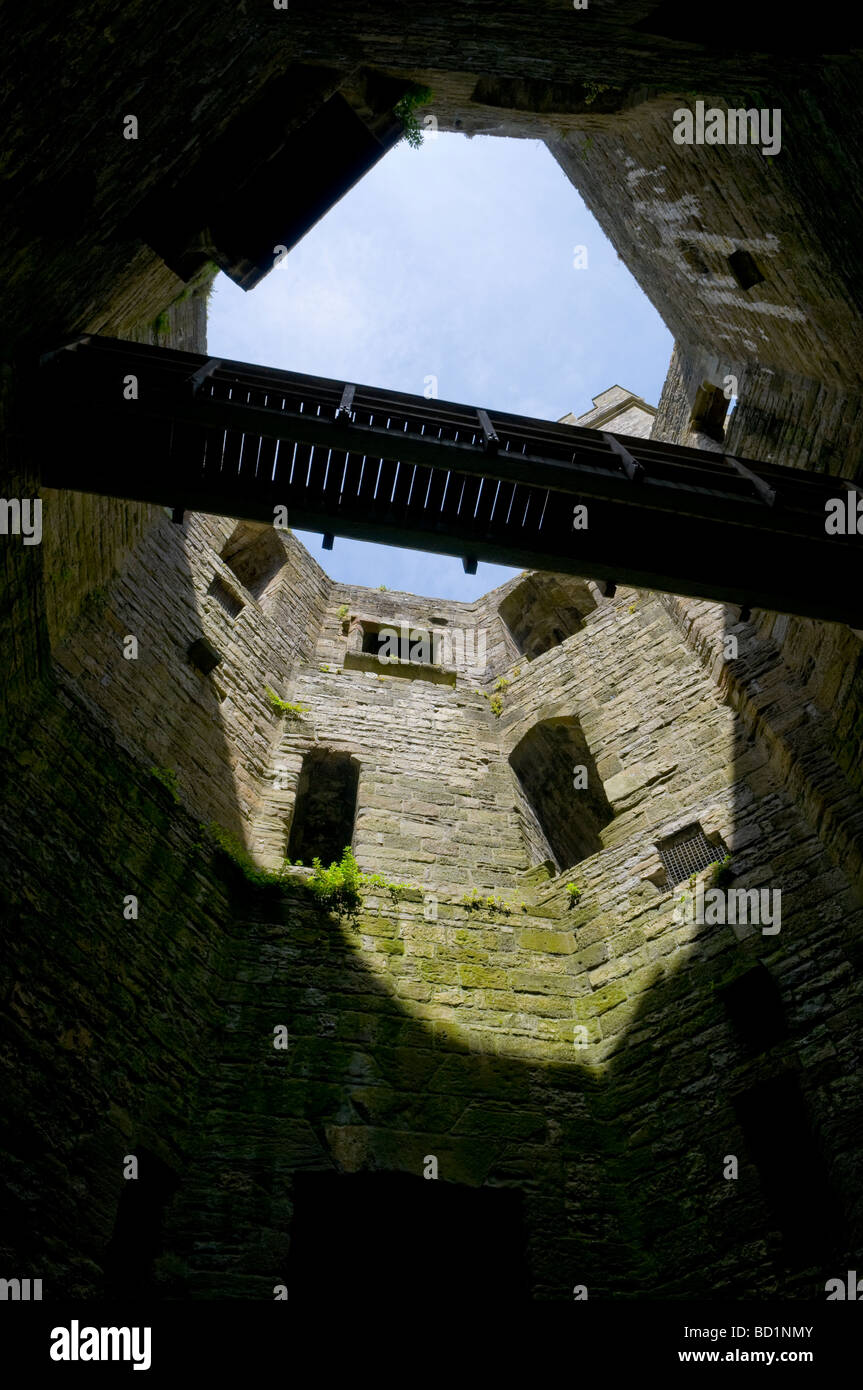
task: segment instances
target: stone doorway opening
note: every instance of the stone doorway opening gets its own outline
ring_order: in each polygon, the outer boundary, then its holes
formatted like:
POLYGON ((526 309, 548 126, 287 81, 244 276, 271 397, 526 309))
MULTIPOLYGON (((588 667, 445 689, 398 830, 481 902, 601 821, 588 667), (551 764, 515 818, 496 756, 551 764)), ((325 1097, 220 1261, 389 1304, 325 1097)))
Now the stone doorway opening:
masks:
POLYGON ((359 765, 350 754, 323 749, 312 749, 304 757, 298 784, 288 843, 288 859, 309 863, 318 856, 325 865, 340 861, 345 848, 352 844, 357 805, 359 765))
POLYGON ((781 1235, 784 1259, 793 1267, 827 1259, 842 1242, 842 1219, 825 1159, 810 1123, 798 1076, 791 1071, 760 1081, 732 1099, 733 1108, 760 1176, 765 1202, 781 1235), (801 1201, 801 1173, 806 1175, 806 1201, 801 1201))
POLYGON ((161 1251, 164 1214, 168 1204, 179 1186, 179 1180, 172 1168, 150 1150, 141 1145, 136 1145, 133 1156, 137 1159, 137 1177, 125 1179, 117 1210, 113 1233, 105 1252, 104 1264, 105 1296, 110 1298, 121 1297, 125 1300, 154 1294, 154 1261, 161 1251))
POLYGON ((291 1299, 409 1300, 419 1307, 436 1298, 451 1306, 454 1299, 530 1299, 530 1287, 526 1265, 522 1192, 508 1188, 474 1187, 397 1172, 365 1172, 350 1174, 331 1172, 298 1172, 294 1180, 294 1219, 292 1224, 288 1287, 291 1299))

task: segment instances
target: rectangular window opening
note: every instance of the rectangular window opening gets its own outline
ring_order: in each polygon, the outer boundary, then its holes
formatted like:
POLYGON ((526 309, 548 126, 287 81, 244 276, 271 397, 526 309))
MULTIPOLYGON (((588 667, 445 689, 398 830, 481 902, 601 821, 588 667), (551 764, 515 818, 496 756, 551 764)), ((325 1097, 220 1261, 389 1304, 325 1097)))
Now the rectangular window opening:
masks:
POLYGON ((763 963, 758 962, 753 968, 745 971, 736 979, 718 991, 719 997, 736 1032, 752 1053, 756 1054, 767 1050, 786 1036, 787 1027, 780 993, 775 981, 763 963))
POLYGON ((685 881, 711 864, 724 858, 727 851, 722 843, 714 844, 708 839, 699 823, 695 823, 657 843, 656 847, 666 871, 668 886, 674 886, 685 881))
POLYGON ((349 754, 316 748, 309 751, 304 758, 298 783, 288 842, 288 858, 309 864, 318 856, 325 866, 340 861, 345 848, 351 846, 356 815, 359 772, 359 765, 349 754))
POLYGON ((751 254, 743 249, 739 249, 727 257, 727 264, 739 287, 744 291, 760 283, 764 282, 765 278, 751 254))
POLYGON ((837 1200, 832 1190, 826 1165, 811 1126, 797 1075, 790 1071, 755 1085, 733 1099, 732 1103, 752 1158, 758 1171, 767 1205, 782 1236, 785 1256, 791 1264, 806 1263, 828 1257, 841 1234, 841 1217, 837 1200))
POLYGON ((134 1298, 150 1296, 154 1293, 153 1264, 162 1247, 162 1230, 165 1210, 179 1184, 178 1176, 163 1160, 142 1145, 135 1145, 132 1153, 137 1161, 137 1176, 124 1179, 113 1233, 104 1257, 105 1290, 108 1297, 134 1298))
POLYGON ((217 574, 213 579, 207 591, 207 595, 213 598, 233 621, 242 612, 244 605, 217 574))

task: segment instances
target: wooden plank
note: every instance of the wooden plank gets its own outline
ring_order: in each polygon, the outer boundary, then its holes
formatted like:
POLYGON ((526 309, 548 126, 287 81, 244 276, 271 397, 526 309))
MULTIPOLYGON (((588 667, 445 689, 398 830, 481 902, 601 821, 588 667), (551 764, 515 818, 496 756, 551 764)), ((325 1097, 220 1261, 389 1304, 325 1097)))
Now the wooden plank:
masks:
POLYGON ((210 358, 188 378, 187 388, 190 395, 195 396, 203 383, 223 364, 221 359, 210 358))
POLYGON ((518 483, 512 492, 505 524, 506 533, 510 535, 514 533, 521 534, 524 529, 524 517, 529 498, 529 489, 518 483))
POLYGON ((341 489, 342 480, 345 470, 345 466, 348 455, 345 450, 330 450, 329 454, 325 484, 323 489, 325 502, 330 505, 337 504, 341 489))
POLYGON ((344 480, 342 486, 339 503, 340 508, 346 507, 355 508, 357 500, 362 477, 362 469, 363 455, 351 453, 347 456, 344 480))
POLYGON ((391 506, 392 514, 398 518, 403 518, 406 512, 408 499, 415 469, 415 465, 401 461, 397 466, 398 470, 391 506))
POLYGON ((497 494, 497 480, 484 478, 477 499, 472 534, 486 534, 490 517, 497 494))
POLYGON ((460 527, 473 529, 474 521, 474 513, 480 488, 481 479, 473 475, 464 475, 464 485, 460 499, 458 517, 460 527))
POLYGON ((620 440, 610 433, 600 432, 603 439, 620 461, 620 465, 628 478, 634 482, 640 482, 644 479, 646 470, 642 464, 636 460, 620 440))
POLYGON ((453 525, 457 519, 464 481, 466 475, 458 474, 448 471, 447 476, 446 489, 441 510, 441 524, 447 526, 453 525))
POLYGON ((731 465, 739 475, 748 480, 758 495, 766 505, 772 507, 776 500, 777 492, 755 473, 735 458, 727 454, 723 456, 726 463, 731 465))
MULTIPOLYGON (((277 441, 262 435, 260 439, 258 453, 256 475, 259 481, 268 484, 272 483, 277 452, 277 441)), ((270 397, 265 393, 264 405, 270 407, 270 397)))
POLYGON ((388 510, 391 505, 391 500, 398 469, 397 463, 389 460, 383 460, 378 481, 375 506, 388 510))
POLYGON ((313 449, 309 465, 306 487, 310 495, 320 495, 324 493, 324 486, 327 475, 327 467, 330 450, 321 446, 313 449))
POLYGON ((439 520, 449 473, 447 469, 437 468, 431 470, 430 484, 427 501, 427 509, 431 514, 433 520, 439 520))
POLYGON ((409 510, 412 515, 417 517, 424 516, 426 507, 426 496, 432 473, 432 468, 417 466, 414 471, 409 503, 409 510))
POLYGON ((340 401, 335 413, 335 420, 348 427, 352 421, 353 400, 356 387, 351 384, 345 384, 342 393, 340 401))
POLYGON ((285 495, 286 502, 292 491, 293 459, 295 446, 291 443, 286 441, 279 441, 272 469, 271 487, 285 495))
POLYGON ((368 506, 373 502, 379 472, 380 460, 366 457, 363 461, 361 477, 357 496, 359 501, 368 506))
POLYGON ((486 452, 493 454, 497 453, 500 443, 500 439, 494 428, 486 411, 482 409, 478 409, 477 414, 483 437, 483 442, 486 452))

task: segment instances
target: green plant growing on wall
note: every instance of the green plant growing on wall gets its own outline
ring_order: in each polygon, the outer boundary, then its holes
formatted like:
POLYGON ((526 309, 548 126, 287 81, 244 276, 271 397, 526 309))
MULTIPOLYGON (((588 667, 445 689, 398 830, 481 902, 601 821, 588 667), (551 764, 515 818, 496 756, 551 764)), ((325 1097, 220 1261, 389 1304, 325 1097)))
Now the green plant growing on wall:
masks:
POLYGON ((433 98, 433 92, 427 87, 415 86, 412 90, 408 91, 393 108, 393 114, 402 123, 404 138, 412 148, 420 148, 423 142, 423 135, 416 118, 415 112, 417 108, 428 104, 433 98))
POLYGON ((344 622, 347 618, 349 613, 349 606, 346 604, 341 604, 337 611, 337 615, 340 620, 344 622))
POLYGON ((248 881, 258 885, 279 885, 285 882, 285 863, 277 870, 266 869, 256 864, 249 853, 238 839, 216 822, 210 822, 201 826, 203 834, 202 847, 207 840, 233 862, 241 870, 248 881))
MULTIPOLYGON (((355 922, 362 904, 362 889, 375 888, 387 891, 394 904, 413 885, 391 881, 379 873, 361 873, 350 847, 345 847, 340 861, 325 867, 317 856, 312 862, 313 873, 305 885, 321 907, 336 914, 340 920, 347 918, 355 922)), ((249 882, 261 886, 275 886, 296 891, 299 881, 289 873, 289 869, 307 867, 301 858, 292 862, 286 857, 277 870, 260 867, 237 838, 216 822, 201 823, 201 835, 195 849, 203 853, 211 846, 226 856, 238 867, 249 882)))
POLYGON ((692 894, 695 892, 697 875, 693 872, 687 881, 687 887, 677 900, 684 904, 692 894))
POLYGON ((512 903, 493 895, 484 896, 475 888, 468 894, 464 894, 461 900, 468 911, 476 911, 482 909, 490 913, 499 912, 505 915, 509 915, 513 907, 512 903))
POLYGON ((521 674, 521 666, 515 666, 513 673, 513 677, 516 678, 521 674))
POLYGON ((586 105, 591 105, 605 92, 611 90, 611 84, 590 82, 584 82, 584 89, 585 92, 584 101, 586 105))
POLYGON ((504 677, 501 677, 495 682, 494 691, 504 691, 509 688, 511 682, 504 677))
POLYGON ((565 886, 567 892, 569 896, 569 906, 574 907, 579 901, 583 891, 581 887, 574 882, 568 882, 565 886))
POLYGON ((310 712, 310 707, 304 706, 298 702, 289 702, 280 698, 268 685, 264 691, 273 710, 280 714, 284 714, 294 718, 299 718, 305 713, 310 712))
POLYGON ((388 586, 385 584, 380 584, 378 587, 377 585, 378 591, 388 591, 388 586))
POLYGON ((732 859, 730 855, 725 855, 721 861, 714 861, 708 866, 711 873, 711 877, 710 882, 712 886, 723 887, 734 877, 732 866, 732 859))
POLYGON ((412 885, 401 883, 396 883, 377 873, 365 873, 361 875, 364 886, 382 889, 388 893, 393 903, 397 903, 404 893, 412 885))
POLYGON ((178 775, 174 769, 168 768, 153 767, 150 774, 165 787, 170 793, 175 803, 179 804, 180 800, 179 790, 178 775))
POLYGON ((157 337, 169 331, 169 310, 204 290, 208 299, 211 294, 215 278, 221 268, 214 260, 207 260, 201 268, 158 315, 151 322, 150 326, 157 337))
POLYGON ((325 868, 317 856, 312 862, 314 871, 308 886, 323 908, 335 913, 340 919, 347 918, 355 922, 362 905, 362 890, 368 888, 379 888, 387 891, 394 903, 411 885, 392 882, 382 875, 375 873, 365 873, 360 870, 350 847, 346 846, 339 862, 334 862, 325 868))
POLYGON ((327 663, 322 663, 319 668, 323 672, 330 672, 330 665, 327 663))
POLYGON ((322 907, 335 913, 340 920, 345 917, 356 919, 362 903, 361 895, 362 877, 350 847, 346 847, 339 862, 331 863, 328 869, 324 867, 319 857, 313 857, 313 874, 308 886, 322 907))
POLYGON ((496 717, 500 717, 503 710, 503 703, 502 696, 499 694, 489 696, 487 693, 475 687, 475 693, 482 698, 488 700, 490 708, 496 717))

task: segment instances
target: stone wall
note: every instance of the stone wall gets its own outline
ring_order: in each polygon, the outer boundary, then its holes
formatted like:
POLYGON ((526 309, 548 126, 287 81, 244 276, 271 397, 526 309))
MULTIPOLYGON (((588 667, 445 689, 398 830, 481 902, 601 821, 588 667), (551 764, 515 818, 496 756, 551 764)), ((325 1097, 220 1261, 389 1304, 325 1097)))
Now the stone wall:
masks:
MULTIPOLYGON (((46 1298, 104 1292, 106 1246, 116 1223, 125 1154, 146 1147, 175 1174, 156 1286, 171 1295, 268 1298, 287 1270, 297 1171, 421 1170, 433 1153, 443 1181, 523 1191, 533 1294, 568 1298, 578 1282, 597 1295, 811 1296, 861 1257, 859 1100, 860 644, 848 631, 760 613, 745 633, 717 608, 621 590, 610 603, 579 581, 527 576, 470 606, 335 585, 287 533, 281 569, 255 594, 223 557, 234 522, 197 516, 175 527, 159 509, 45 492, 45 545, 2 544, 5 755, 3 1065, 6 1097, 4 1263, 46 1281, 46 1298), (211 820, 271 866, 283 856, 304 754, 329 749, 352 754, 361 764, 354 844, 362 867, 414 885, 397 898, 368 892, 355 925, 322 914, 297 867, 280 889, 256 889, 200 831, 211 820), (614 817, 596 831, 603 846, 574 866, 546 862, 547 837, 509 758, 538 724, 583 741, 614 817), (656 843, 694 820, 731 856, 736 886, 782 888, 781 934, 686 922, 656 843), (486 669, 455 663, 445 680, 348 661, 362 629, 403 616, 415 623, 487 629, 486 669), (802 1108, 760 1105, 782 1143, 808 1166, 808 1201, 832 1189, 841 1225, 792 1255, 780 1245, 801 1214, 776 1203, 777 1171, 751 1118, 764 1097, 796 1085, 802 1108), (535 605, 537 642, 525 654, 497 610, 524 585, 556 589, 535 605), (761 965, 776 993, 783 1026, 755 1039, 745 1020, 770 1013, 761 965), (223 658, 210 676, 189 665, 188 646, 205 638, 223 658), (298 720, 273 709, 265 690, 309 709, 298 720), (722 1177, 727 1154, 740 1157, 739 1181, 722 1177), (285 1023, 292 1045, 276 1052, 272 1029, 285 1023), (734 664, 722 649, 729 634, 742 639, 734 664)), ((381 3, 214 19, 208 6, 131 5, 109 15, 87 0, 63 18, 37 4, 2 53, 7 111, 2 404, 5 496, 38 495, 33 356, 79 330, 154 340, 167 307, 169 343, 202 348, 203 305, 145 243, 143 203, 177 233, 242 174, 240 124, 269 84, 295 78, 279 116, 285 137, 363 67, 430 84, 442 128, 544 137, 681 345, 655 427, 682 441, 700 388, 738 378, 727 443, 744 454, 852 475, 858 455, 861 270, 851 234, 860 221, 859 62, 825 19, 815 35, 748 16, 752 54, 719 47, 690 14, 675 37, 653 33, 646 3, 591 7, 443 4, 408 14, 381 3), (784 109, 786 139, 779 161, 753 150, 674 146, 670 115, 707 85, 719 100, 784 109), (744 292, 729 276, 728 254, 742 247, 756 257, 766 281, 744 292), (138 116, 138 141, 122 138, 124 112, 138 116), (236 162, 211 167, 224 139, 236 162)), ((552 815, 565 815, 560 768, 553 779, 552 815)))
MULTIPOLYGON (((855 1034, 847 1025, 853 1005, 860 909, 843 874, 826 863, 818 839, 783 795, 762 751, 737 737, 735 715, 720 700, 658 599, 623 590, 575 635, 514 680, 486 753, 506 768, 506 750, 526 720, 576 711, 596 755, 616 817, 603 834, 604 848, 576 866, 581 895, 573 906, 564 873, 501 871, 490 902, 464 892, 484 851, 465 839, 474 794, 458 787, 450 760, 455 738, 439 739, 436 787, 463 804, 467 819, 448 836, 460 842, 463 878, 455 887, 446 845, 432 859, 402 838, 398 874, 417 885, 394 903, 383 889, 369 894, 356 924, 323 920, 289 892, 281 908, 252 902, 233 930, 238 968, 220 1000, 224 1029, 198 1164, 170 1218, 190 1289, 199 1295, 263 1297, 289 1273, 294 1173, 313 1170, 422 1172, 428 1155, 437 1156, 443 1181, 509 1186, 525 1193, 528 1255, 535 1296, 565 1298, 580 1281, 595 1295, 811 1296, 827 1252, 784 1263, 778 1230, 733 1106, 759 1084, 791 1072, 798 1080, 810 1124, 829 1156, 830 1179, 850 1222, 845 1241, 859 1242, 855 1034), (782 933, 770 938, 752 927, 700 926, 679 919, 678 890, 663 881, 655 841, 695 817, 731 849, 736 885, 782 886, 782 933), (769 1049, 750 1046, 724 1005, 722 990, 761 961, 780 991, 788 1029, 769 1049), (729 1185, 721 1174, 726 1153, 740 1156, 740 1181, 729 1185), (636 626, 643 658, 623 671, 618 648, 631 650, 636 626), (632 722, 641 679, 652 717, 632 722), (289 1029, 287 1053, 272 1050, 273 1028, 289 1029)), ((371 676, 360 707, 370 730, 379 730, 395 698, 371 676)), ((413 703, 412 742, 422 743, 423 682, 392 679, 392 686, 413 703)), ((428 792, 412 771, 410 741, 402 769, 387 774, 403 798, 428 792)), ((356 840, 367 867, 391 866, 360 826, 356 840)), ((388 805, 387 849, 406 833, 388 805)), ((459 814, 448 804, 431 803, 439 826, 459 814)), ((320 737, 327 693, 317 685, 316 727, 320 737)), ((504 807, 497 804, 497 843, 503 843, 504 807)), ((377 744, 377 766, 388 767, 389 749, 377 744)))
POLYGON ((648 405, 639 397, 622 387, 616 385, 593 397, 593 407, 579 416, 571 414, 563 417, 560 423, 571 423, 582 428, 591 428, 624 435, 646 438, 650 436, 657 408, 648 405))
POLYGON ((764 1079, 793 1072, 849 1222, 848 1260, 857 1248, 856 1035, 849 1027, 860 905, 786 796, 763 748, 742 739, 735 714, 671 619, 668 601, 627 589, 583 612, 581 629, 530 661, 513 653, 496 610, 521 579, 470 605, 331 584, 292 536, 281 535, 286 561, 257 600, 220 556, 234 522, 195 517, 182 529, 163 516, 139 544, 115 584, 58 651, 53 701, 37 731, 22 732, 4 832, 16 873, 5 887, 9 917, 29 924, 10 963, 8 1058, 19 1137, 48 1116, 58 1078, 67 1093, 53 1145, 28 1166, 30 1187, 12 1203, 10 1229, 57 1285, 93 1294, 113 1221, 124 1154, 146 1144, 180 1176, 158 1268, 160 1290, 180 1296, 266 1297, 288 1269, 295 1171, 421 1171, 433 1153, 444 1181, 510 1187, 525 1194, 527 1257, 535 1297, 566 1297, 576 1282, 598 1294, 723 1292, 735 1297, 809 1291, 822 1275, 817 1259, 783 1265, 775 1216, 767 1208, 732 1103, 764 1079), (314 908, 299 868, 282 891, 251 889, 212 858, 196 822, 215 818, 268 855, 284 851, 296 779, 276 793, 269 778, 313 748, 349 750, 361 763, 355 848, 362 867, 414 886, 393 903, 384 889, 368 894, 355 926, 314 908), (613 814, 596 853, 556 874, 525 830, 509 755, 531 728, 576 720, 613 814), (694 820, 732 852, 737 886, 780 885, 786 903, 780 937, 680 921, 677 890, 665 880, 656 842, 694 820), (398 625, 489 628, 484 672, 462 662, 454 684, 344 666, 355 623, 398 625), (754 1057, 721 1004, 721 988, 762 960, 779 988, 789 1028, 778 1044, 754 1057), (54 1211, 45 1196, 52 1161, 69 1173, 51 1188, 85 1231, 76 1255, 51 1233, 54 1211), (207 678, 188 667, 186 644, 199 631, 223 652, 223 663, 207 678), (205 591, 216 573, 244 607, 233 620, 205 591), (309 713, 280 720, 260 691, 264 682, 309 713), (149 773, 161 756, 179 769, 180 802, 149 773), (741 1154, 741 1182, 731 1196, 720 1169, 725 1152, 741 1154), (56 962, 33 994, 33 940, 56 962), (142 657, 126 663, 118 648, 125 628, 140 632, 142 657), (64 882, 59 898, 44 901, 32 885, 64 882), (140 919, 123 922, 125 895, 138 896, 140 919), (285 1056, 271 1046, 277 1024, 292 1037, 285 1056))
MULTIPOLYGON (((663 601, 729 703, 737 710, 742 728, 767 751, 777 775, 818 828, 826 849, 859 886, 863 847, 863 805, 859 796, 863 729, 859 715, 863 657, 860 636, 842 624, 825 624, 791 615, 757 611, 751 621, 741 622, 738 609, 667 596, 663 601)), ((801 464, 797 451, 776 446, 776 433, 752 438, 747 407, 741 402, 729 418, 724 444, 708 440, 690 430, 692 383, 700 377, 700 361, 675 349, 653 430, 653 437, 691 446, 742 454, 788 465, 801 464)), ((820 425, 814 416, 800 434, 810 450, 815 450, 820 425)), ((796 398, 789 388, 783 397, 789 404, 796 398)))
POLYGON ((169 791, 151 777, 146 763, 131 757, 61 671, 48 696, 37 701, 4 751, 2 918, 5 926, 2 975, 3 1173, 2 1259, 4 1267, 45 1279, 45 1299, 92 1297, 104 1292, 103 1267, 121 1196, 125 1156, 145 1146, 181 1175, 194 1137, 199 1088, 212 1061, 207 1044, 217 1017, 218 976, 224 971, 223 924, 230 917, 228 889, 208 865, 209 852, 197 847, 200 826, 178 809, 169 791))
MULTIPOLYGON (((67 637, 89 599, 98 607, 127 557, 163 513, 150 505, 41 487, 39 480, 39 418, 52 410, 52 401, 43 399, 30 350, 17 361, 3 366, 3 394, 0 403, 4 454, 2 462, 4 496, 42 500, 42 542, 30 547, 15 538, 4 538, 0 560, 4 567, 3 591, 9 600, 0 608, 0 635, 7 664, 0 702, 0 724, 13 717, 19 701, 28 701, 34 684, 50 677, 50 653, 67 637)), ((152 324, 124 327, 121 334, 131 340, 156 343, 160 337, 174 346, 203 350, 206 342, 206 288, 196 291, 166 311, 160 335, 152 324)))

